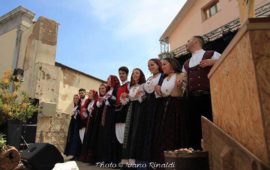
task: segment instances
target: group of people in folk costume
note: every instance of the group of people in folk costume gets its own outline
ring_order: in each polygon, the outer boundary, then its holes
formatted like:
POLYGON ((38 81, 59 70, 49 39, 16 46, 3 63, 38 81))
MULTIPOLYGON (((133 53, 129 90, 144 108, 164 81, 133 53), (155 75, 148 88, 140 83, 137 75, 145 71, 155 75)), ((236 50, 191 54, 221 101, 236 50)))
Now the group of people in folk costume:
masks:
POLYGON ((129 72, 128 68, 124 66, 118 69, 120 81, 117 76, 113 75, 109 76, 106 83, 100 85, 98 92, 95 90, 90 90, 87 95, 84 89, 79 89, 79 94, 75 94, 73 100, 74 105, 69 128, 65 154, 70 155, 79 160, 91 163, 99 162, 120 164, 124 165, 140 163, 147 163, 151 162, 164 163, 164 156, 163 151, 191 147, 195 149, 201 149, 201 124, 200 117, 205 116, 212 121, 211 103, 209 81, 207 75, 211 68, 220 57, 219 53, 212 51, 204 51, 202 48, 204 44, 203 38, 199 36, 194 36, 187 42, 187 49, 193 55, 190 59, 186 61, 181 68, 178 61, 174 58, 154 59, 148 60, 148 68, 152 75, 146 79, 142 70, 138 68, 133 69, 130 81, 127 80, 129 72))

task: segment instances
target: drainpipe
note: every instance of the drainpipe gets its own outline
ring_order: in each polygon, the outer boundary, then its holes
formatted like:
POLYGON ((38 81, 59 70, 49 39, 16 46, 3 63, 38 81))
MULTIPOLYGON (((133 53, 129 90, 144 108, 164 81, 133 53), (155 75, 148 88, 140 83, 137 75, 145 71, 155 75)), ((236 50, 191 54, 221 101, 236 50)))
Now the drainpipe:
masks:
MULTIPOLYGON (((23 71, 23 69, 19 69, 17 68, 19 57, 21 41, 22 33, 23 33, 22 28, 23 27, 19 26, 18 25, 17 30, 16 42, 15 46, 13 58, 13 67, 12 65, 13 73, 13 79, 16 81, 22 81, 23 71)), ((14 86, 12 85, 11 84, 10 91, 13 91, 14 90, 14 86)))
POLYGON ((17 31, 16 42, 14 51, 13 62, 13 69, 14 71, 17 67, 19 58, 20 49, 21 41, 22 34, 23 32, 21 26, 18 26, 17 31))

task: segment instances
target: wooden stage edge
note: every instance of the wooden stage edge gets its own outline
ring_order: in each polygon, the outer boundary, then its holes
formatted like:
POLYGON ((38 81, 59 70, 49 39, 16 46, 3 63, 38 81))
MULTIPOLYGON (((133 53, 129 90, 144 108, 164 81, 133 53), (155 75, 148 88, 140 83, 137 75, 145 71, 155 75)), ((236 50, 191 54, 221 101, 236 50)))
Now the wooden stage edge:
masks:
POLYGON ((203 142, 204 150, 209 152, 209 164, 211 170, 217 170, 215 169, 222 170, 270 170, 270 166, 260 160, 260 159, 250 152, 242 145, 226 133, 220 128, 212 122, 203 116, 201 120, 202 122, 203 138, 203 142))

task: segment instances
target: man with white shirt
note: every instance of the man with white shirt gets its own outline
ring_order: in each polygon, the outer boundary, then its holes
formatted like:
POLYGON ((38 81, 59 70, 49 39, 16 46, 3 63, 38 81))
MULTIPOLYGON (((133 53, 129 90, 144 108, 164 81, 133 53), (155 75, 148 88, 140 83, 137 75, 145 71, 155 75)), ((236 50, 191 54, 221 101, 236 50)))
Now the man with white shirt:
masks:
POLYGON ((116 95, 115 115, 115 122, 116 120, 115 129, 116 137, 118 142, 117 145, 117 149, 119 158, 122 158, 122 146, 124 137, 125 123, 128 110, 128 106, 129 106, 128 102, 127 97, 129 93, 130 82, 128 80, 128 76, 129 70, 127 67, 123 66, 118 69, 118 71, 119 77, 121 81, 121 86, 117 88, 116 95))
POLYGON ((201 116, 205 116, 210 120, 212 120, 211 95, 210 97, 210 85, 208 77, 208 74, 213 65, 217 62, 221 55, 217 52, 213 51, 206 51, 201 48, 204 46, 204 39, 200 36, 193 36, 187 43, 186 47, 188 51, 192 53, 192 57, 184 63, 184 65, 181 71, 187 73, 188 78, 187 89, 189 97, 190 113, 190 131, 191 129, 190 136, 191 134, 190 142, 191 146, 195 149, 201 149, 201 139, 202 135, 201 128, 201 116))
POLYGON ((116 104, 115 108, 116 122, 116 135, 118 140, 122 145, 123 141, 123 132, 125 128, 125 123, 128 107, 127 94, 128 96, 129 90, 129 81, 127 80, 129 71, 127 67, 123 66, 121 67, 120 67, 118 71, 120 80, 121 80, 121 86, 119 87, 118 88, 116 92, 116 104))
POLYGON ((83 142, 84 136, 87 123, 88 117, 89 112, 88 112, 87 108, 90 102, 90 101, 86 95, 86 90, 82 88, 80 89, 79 90, 79 95, 80 97, 78 111, 79 109, 79 133, 81 141, 82 144, 83 142))

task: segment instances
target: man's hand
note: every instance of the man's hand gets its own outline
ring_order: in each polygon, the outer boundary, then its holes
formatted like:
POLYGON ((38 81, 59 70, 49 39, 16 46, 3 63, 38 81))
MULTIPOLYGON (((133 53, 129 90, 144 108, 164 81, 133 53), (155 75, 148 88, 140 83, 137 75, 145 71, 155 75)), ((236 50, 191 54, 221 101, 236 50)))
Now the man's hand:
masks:
POLYGON ((205 67, 214 65, 217 60, 213 59, 204 59, 206 60, 202 60, 200 63, 200 67, 204 68, 205 67))
POLYGON ((183 79, 177 79, 176 81, 176 85, 177 87, 181 87, 182 85, 183 79))

